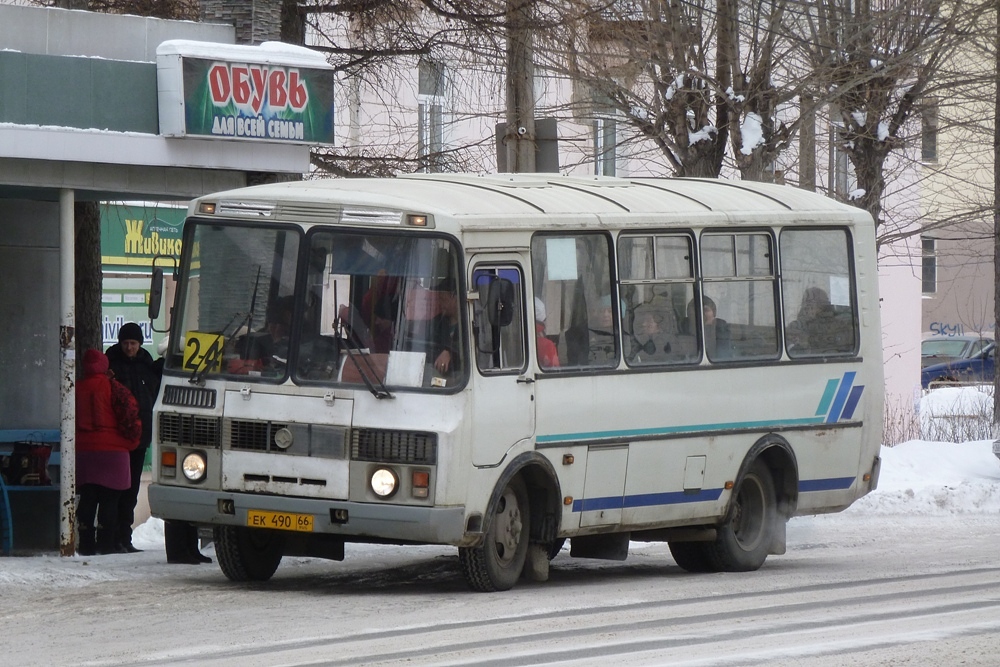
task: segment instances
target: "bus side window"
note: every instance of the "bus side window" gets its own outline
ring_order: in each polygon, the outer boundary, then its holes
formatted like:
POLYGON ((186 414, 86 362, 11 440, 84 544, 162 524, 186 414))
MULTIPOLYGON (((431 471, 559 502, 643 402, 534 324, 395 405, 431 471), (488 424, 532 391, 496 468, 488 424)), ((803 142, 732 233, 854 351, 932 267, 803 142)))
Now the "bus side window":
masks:
POLYGON ((854 355, 857 348, 857 314, 852 296, 854 291, 851 255, 852 244, 847 230, 841 229, 782 230, 780 238, 783 290, 783 305, 786 351, 790 358, 822 357, 833 355, 854 355))
POLYGON ((698 328, 693 310, 689 315, 686 304, 693 301, 695 279, 691 235, 683 233, 630 234, 619 237, 618 251, 619 289, 622 307, 622 328, 625 360, 628 366, 693 363, 701 356, 697 339, 698 328))
POLYGON ((524 369, 526 360, 524 290, 521 270, 517 267, 479 267, 474 270, 472 285, 479 298, 473 301, 473 341, 477 366, 483 374, 502 372, 520 372, 524 369))
POLYGON ((753 359, 773 359, 780 356, 776 307, 777 285, 772 237, 765 233, 711 233, 703 233, 701 240, 701 253, 704 289, 702 299, 704 310, 702 318, 706 355, 711 362, 753 359), (715 321, 714 326, 709 323, 710 318, 715 321))
MULTIPOLYGON (((619 313, 613 300, 615 292, 611 277, 612 258, 610 238, 604 233, 536 234, 531 243, 534 296, 544 303, 546 315, 542 334, 555 345, 560 368, 608 368, 617 366, 620 354, 619 313)), ((555 366, 549 363, 548 370, 554 370, 555 366)))

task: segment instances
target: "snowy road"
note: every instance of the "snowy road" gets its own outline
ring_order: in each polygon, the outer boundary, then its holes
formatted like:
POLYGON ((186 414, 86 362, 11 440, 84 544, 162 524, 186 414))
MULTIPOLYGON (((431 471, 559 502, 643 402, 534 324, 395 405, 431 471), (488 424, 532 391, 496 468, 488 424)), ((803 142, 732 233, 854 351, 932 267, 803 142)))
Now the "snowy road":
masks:
POLYGON ((349 545, 344 563, 287 558, 270 583, 239 586, 226 580, 216 565, 172 566, 164 562, 161 521, 152 520, 139 528, 136 542, 148 550, 140 554, 61 559, 55 556, 0 558, 0 666, 170 665, 229 666, 380 665, 639 665, 813 667, 925 667, 930 665, 999 666, 1000 656, 1000 468, 988 441, 956 445, 916 442, 883 451, 883 471, 878 490, 841 514, 792 519, 788 527, 788 554, 770 558, 760 572, 690 575, 675 565, 665 544, 634 544, 625 563, 572 559, 565 550, 553 562, 548 583, 523 582, 506 594, 469 593, 453 548, 349 545))
MULTIPOLYGON (((4 585, 0 601, 5 665, 288 665, 429 664, 524 665, 557 663, 571 665, 905 665, 958 664, 981 666, 1000 664, 1000 531, 996 515, 870 516, 851 511, 840 515, 794 519, 789 528, 789 554, 773 558, 756 574, 686 575, 673 563, 664 545, 635 545, 624 564, 571 559, 565 551, 554 562, 549 583, 520 585, 509 593, 488 595, 467 592, 453 549, 356 546, 343 564, 297 559, 285 563, 270 584, 231 585, 215 566, 166 566, 162 552, 63 560, 50 558, 14 583, 4 585)), ((28 559, 7 559, 15 568, 28 559)))

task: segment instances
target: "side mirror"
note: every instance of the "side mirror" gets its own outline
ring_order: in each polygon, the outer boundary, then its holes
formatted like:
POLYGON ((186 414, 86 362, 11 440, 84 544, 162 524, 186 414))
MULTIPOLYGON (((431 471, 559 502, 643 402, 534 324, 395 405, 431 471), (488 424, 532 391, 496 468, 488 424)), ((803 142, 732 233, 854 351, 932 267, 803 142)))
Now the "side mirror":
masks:
POLYGON ((487 287, 484 307, 488 320, 492 325, 500 327, 509 326, 513 320, 514 314, 514 303, 515 291, 514 284, 506 278, 497 278, 490 281, 487 287))
POLYGON ((148 313, 149 320, 154 320, 159 316, 160 312, 163 294, 163 269, 160 267, 155 267, 152 272, 149 296, 148 313))

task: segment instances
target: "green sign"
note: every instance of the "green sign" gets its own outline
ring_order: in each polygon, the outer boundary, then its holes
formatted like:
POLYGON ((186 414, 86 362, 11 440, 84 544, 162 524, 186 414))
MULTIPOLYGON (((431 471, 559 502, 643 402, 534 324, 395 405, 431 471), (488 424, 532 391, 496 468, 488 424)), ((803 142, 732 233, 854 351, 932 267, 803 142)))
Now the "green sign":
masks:
POLYGON ((183 222, 186 214, 186 208, 152 204, 123 204, 101 203, 101 252, 104 271, 133 270, 150 271, 154 257, 158 255, 168 255, 179 259, 181 251, 183 222))
POLYGON ((183 98, 186 134, 212 137, 315 144, 334 144, 334 74, 332 70, 258 63, 244 63, 183 57, 183 98))

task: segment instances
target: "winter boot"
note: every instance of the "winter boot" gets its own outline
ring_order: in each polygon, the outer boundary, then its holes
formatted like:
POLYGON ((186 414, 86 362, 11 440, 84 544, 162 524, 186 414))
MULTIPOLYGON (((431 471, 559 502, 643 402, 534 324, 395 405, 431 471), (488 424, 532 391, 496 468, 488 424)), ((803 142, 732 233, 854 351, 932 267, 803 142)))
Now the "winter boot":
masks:
POLYGON ((79 540, 77 548, 77 553, 82 556, 92 556, 97 554, 97 548, 96 537, 94 528, 89 528, 79 527, 79 540))
POLYGON ((102 528, 98 528, 96 532, 96 539, 97 553, 103 555, 119 553, 125 553, 118 541, 114 530, 102 528))

